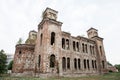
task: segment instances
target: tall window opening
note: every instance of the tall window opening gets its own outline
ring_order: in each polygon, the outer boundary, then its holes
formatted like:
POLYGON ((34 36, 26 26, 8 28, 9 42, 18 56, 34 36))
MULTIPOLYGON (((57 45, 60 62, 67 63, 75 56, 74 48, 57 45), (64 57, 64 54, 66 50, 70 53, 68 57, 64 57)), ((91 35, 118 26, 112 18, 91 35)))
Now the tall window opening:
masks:
POLYGON ((41 55, 39 55, 38 58, 38 67, 40 67, 41 59, 41 55))
POLYGON ((62 38, 62 48, 65 49, 65 40, 66 39, 62 38))
POLYGON ((53 53, 50 57, 50 67, 53 68, 55 67, 55 55, 53 53))
POLYGON ((96 59, 95 62, 95 68, 97 69, 96 59))
POLYGON ((55 33, 53 31, 51 34, 51 45, 55 44, 55 33))
POLYGON ((85 50, 84 49, 84 43, 82 43, 82 48, 83 54, 85 50))
POLYGON ((87 65, 89 70, 90 69, 89 62, 89 60, 87 60, 87 65))
POLYGON ((102 56, 102 46, 100 46, 100 52, 102 56))
POLYGON ((21 49, 20 51, 19 49, 19 56, 22 52, 21 49))
POLYGON ((86 60, 84 58, 84 69, 86 69, 86 60))
POLYGON ((66 70, 66 58, 64 56, 62 59, 62 66, 63 70, 66 70))
POLYGON ((42 33, 40 36, 40 45, 42 45, 42 41, 43 35, 42 33))
POLYGON ((79 51, 79 43, 77 41, 77 51, 79 51))
POLYGON ((102 62, 102 64, 103 70, 105 68, 105 64, 103 60, 102 62))
POLYGON ((92 59, 92 67, 94 70, 94 61, 92 59))
POLYGON ((77 59, 75 57, 74 62, 74 68, 77 69, 77 59))
POLYGON ((73 50, 76 51, 75 46, 75 41, 73 41, 73 50))
POLYGON ((67 68, 70 69, 70 58, 67 58, 67 68))
POLYGON ((80 59, 78 59, 78 67, 80 70, 81 66, 80 59))
POLYGON ((90 44, 90 52, 92 55, 92 46, 90 44))
POLYGON ((86 54, 88 52, 87 48, 87 44, 85 44, 85 48, 86 54))
POLYGON ((93 49, 93 54, 95 54, 94 46, 91 48, 93 48, 92 51, 93 49))
POLYGON ((66 39, 66 45, 67 51, 69 48, 69 41, 70 40, 66 39))

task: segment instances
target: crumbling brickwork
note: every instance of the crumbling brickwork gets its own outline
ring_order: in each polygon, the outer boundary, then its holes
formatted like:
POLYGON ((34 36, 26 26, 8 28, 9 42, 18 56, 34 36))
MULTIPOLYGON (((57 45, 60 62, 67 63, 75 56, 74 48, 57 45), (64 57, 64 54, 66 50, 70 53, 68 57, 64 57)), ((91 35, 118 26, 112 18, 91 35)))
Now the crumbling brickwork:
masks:
POLYGON ((21 73, 21 75, 25 73, 31 73, 32 76, 39 76, 43 77, 43 76, 47 77, 52 76, 58 76, 56 75, 63 76, 76 76, 91 75, 107 73, 107 66, 106 59, 103 42, 103 38, 102 38, 98 36, 98 32, 96 29, 92 28, 91 28, 87 31, 88 35, 88 38, 80 36, 74 37, 76 36, 71 36, 71 34, 67 32, 61 31, 62 23, 62 22, 57 21, 57 16, 58 12, 49 8, 47 8, 42 15, 43 15, 43 19, 42 20, 38 26, 38 32, 32 31, 31 34, 29 33, 29 37, 26 42, 26 44, 21 44, 16 46, 16 49, 14 58, 13 73, 21 73), (30 35, 33 33, 34 38, 31 36, 30 35), (36 33, 36 38, 35 36, 36 33))
POLYGON ((22 73, 28 71, 34 71, 34 65, 33 67, 34 61, 34 55, 35 57, 34 52, 34 45, 24 44, 18 44, 17 46, 16 44, 16 49, 14 57, 14 62, 13 69, 14 73, 22 73))

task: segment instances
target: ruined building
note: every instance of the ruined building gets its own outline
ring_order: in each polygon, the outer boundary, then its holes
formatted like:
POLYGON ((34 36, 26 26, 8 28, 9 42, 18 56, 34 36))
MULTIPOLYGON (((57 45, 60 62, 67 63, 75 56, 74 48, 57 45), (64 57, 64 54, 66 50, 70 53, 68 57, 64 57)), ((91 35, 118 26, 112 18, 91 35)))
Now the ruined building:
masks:
POLYGON ((88 38, 80 36, 74 37, 76 36, 71 36, 71 34, 70 33, 61 31, 62 23, 62 22, 57 21, 57 16, 58 12, 52 9, 48 8, 42 13, 43 18, 42 21, 39 23, 38 28, 38 32, 34 31, 30 31, 28 39, 27 39, 25 44, 20 44, 16 45, 16 49, 14 57, 14 62, 12 71, 14 75, 23 76, 38 76, 42 77, 57 76, 78 76, 89 75, 102 74, 107 72, 107 66, 106 59, 103 42, 103 38, 99 37, 97 29, 91 28, 87 31, 88 38))

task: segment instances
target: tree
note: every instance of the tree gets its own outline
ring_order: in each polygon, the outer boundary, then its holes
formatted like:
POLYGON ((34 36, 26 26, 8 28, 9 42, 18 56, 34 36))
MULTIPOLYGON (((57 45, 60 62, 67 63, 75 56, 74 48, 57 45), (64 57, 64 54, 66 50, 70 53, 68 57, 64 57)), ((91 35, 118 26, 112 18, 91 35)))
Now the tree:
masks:
POLYGON ((24 39, 20 38, 19 39, 17 43, 18 44, 22 44, 23 40, 24 39))
POLYGON ((6 66, 7 60, 6 62, 7 58, 7 57, 5 53, 4 54, 4 50, 1 50, 0 53, 0 74, 8 72, 7 71, 7 64, 6 66))
POLYGON ((8 70, 12 70, 13 60, 9 62, 11 63, 8 64, 8 70))
POLYGON ((120 73, 120 64, 116 64, 115 66, 118 70, 120 73))
POLYGON ((114 66, 108 61, 107 60, 107 64, 111 66, 114 66))

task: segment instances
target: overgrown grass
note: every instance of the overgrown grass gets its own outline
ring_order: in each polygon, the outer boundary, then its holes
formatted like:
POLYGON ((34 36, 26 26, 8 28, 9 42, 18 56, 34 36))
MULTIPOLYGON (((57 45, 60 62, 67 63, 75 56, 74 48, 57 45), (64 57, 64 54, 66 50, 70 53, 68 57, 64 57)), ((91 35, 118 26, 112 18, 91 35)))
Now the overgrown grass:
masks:
POLYGON ((0 76, 0 80, 120 80, 120 72, 118 73, 111 73, 102 75, 92 76, 76 77, 71 78, 69 77, 61 77, 57 78, 59 77, 49 78, 40 78, 26 77, 11 77, 7 75, 5 77, 5 75, 1 77, 0 76))

